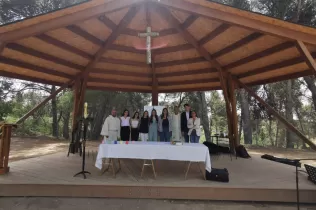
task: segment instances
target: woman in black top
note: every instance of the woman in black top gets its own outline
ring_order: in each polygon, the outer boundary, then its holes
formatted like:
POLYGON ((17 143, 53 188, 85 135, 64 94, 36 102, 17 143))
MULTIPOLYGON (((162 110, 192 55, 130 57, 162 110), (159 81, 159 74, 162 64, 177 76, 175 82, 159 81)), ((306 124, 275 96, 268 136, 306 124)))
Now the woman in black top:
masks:
POLYGON ((148 111, 145 111, 143 114, 143 116, 140 121, 139 129, 140 135, 142 141, 147 141, 148 139, 149 123, 148 111))

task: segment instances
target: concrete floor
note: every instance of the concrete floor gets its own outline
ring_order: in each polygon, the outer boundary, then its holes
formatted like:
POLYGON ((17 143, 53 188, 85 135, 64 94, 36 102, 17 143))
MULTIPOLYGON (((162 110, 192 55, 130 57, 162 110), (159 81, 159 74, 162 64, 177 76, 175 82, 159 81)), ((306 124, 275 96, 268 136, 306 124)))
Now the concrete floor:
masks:
MULTIPOLYGON (((202 201, 176 201, 168 200, 124 199, 108 199, 86 198, 53 198, 37 197, 27 198, 7 197, 5 198, 0 198, 0 210, 49 210, 53 209, 58 210, 128 210, 140 210, 144 209, 157 210, 211 210, 231 210, 229 209, 240 210, 295 210, 296 208, 295 204, 271 204, 249 203, 218 202, 202 201)), ((316 210, 316 206, 307 205, 309 206, 301 206, 301 210, 316 210)))

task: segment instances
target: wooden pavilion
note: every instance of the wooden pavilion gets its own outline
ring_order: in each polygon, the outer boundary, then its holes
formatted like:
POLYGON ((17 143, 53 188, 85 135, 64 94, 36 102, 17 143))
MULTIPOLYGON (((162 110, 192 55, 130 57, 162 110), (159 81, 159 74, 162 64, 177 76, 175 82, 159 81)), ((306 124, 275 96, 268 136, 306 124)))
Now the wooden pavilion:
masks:
POLYGON ((147 92, 152 94, 153 105, 158 105, 158 93, 204 91, 222 89, 225 97, 231 145, 233 147, 239 144, 237 123, 236 102, 234 91, 237 88, 244 88, 282 122, 301 138, 312 148, 316 150, 316 146, 253 92, 248 86, 264 84, 311 75, 316 73, 316 29, 287 22, 258 14, 203 0, 92 0, 75 6, 0 27, 0 76, 1 76, 60 86, 58 90, 19 120, 17 124, 23 121, 53 97, 66 88, 73 88, 75 97, 74 118, 81 115, 86 89, 117 91, 147 92), (152 32, 158 32, 160 36, 152 37, 152 59, 150 64, 146 64, 146 40, 138 34, 144 33, 149 26, 152 32))

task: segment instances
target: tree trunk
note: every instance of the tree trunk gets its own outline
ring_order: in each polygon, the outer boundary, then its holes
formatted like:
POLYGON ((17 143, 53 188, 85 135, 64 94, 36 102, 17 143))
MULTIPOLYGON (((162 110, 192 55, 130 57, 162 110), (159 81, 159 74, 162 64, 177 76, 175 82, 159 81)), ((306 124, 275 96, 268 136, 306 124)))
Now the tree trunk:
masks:
POLYGON ((206 141, 210 142, 211 140, 210 125, 208 115, 208 111, 206 99, 205 94, 205 92, 198 92, 197 94, 199 99, 200 103, 199 102, 201 116, 200 116, 204 132, 206 141))
MULTIPOLYGON (((53 97, 51 101, 52 107, 52 135, 57 138, 58 138, 58 123, 57 106, 57 101, 56 97, 57 96, 53 97)), ((51 93, 55 92, 57 87, 53 86, 51 88, 51 93)))
POLYGON ((270 140, 271 146, 274 146, 274 142, 272 136, 272 121, 273 120, 269 119, 269 131, 268 129, 269 134, 269 138, 270 140))
POLYGON ((240 92, 241 100, 241 113, 243 125, 244 139, 244 143, 247 144, 252 144, 252 127, 251 123, 249 106, 248 95, 244 89, 243 88, 240 92))
POLYGON ((304 76, 304 79, 307 84, 308 89, 311 91, 313 103, 314 110, 316 111, 316 87, 314 78, 310 76, 306 76, 305 78, 304 76))
MULTIPOLYGON (((293 109, 294 103, 293 105, 292 90, 292 80, 288 80, 286 83, 286 90, 287 94, 286 103, 286 118, 288 122, 293 123, 293 109)), ((291 129, 286 128, 286 147, 289 148, 294 148, 295 145, 295 141, 293 137, 293 133, 289 130, 291 129)))
POLYGON ((70 117, 70 112, 66 113, 64 113, 63 124, 63 138, 65 139, 69 139, 69 131, 70 133, 69 129, 70 117))

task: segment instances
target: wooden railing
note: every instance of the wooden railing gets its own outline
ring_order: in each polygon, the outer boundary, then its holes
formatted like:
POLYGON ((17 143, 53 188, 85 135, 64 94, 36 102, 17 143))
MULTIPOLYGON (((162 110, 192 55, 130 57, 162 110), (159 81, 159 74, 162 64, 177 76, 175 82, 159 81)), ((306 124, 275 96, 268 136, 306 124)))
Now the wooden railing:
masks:
POLYGON ((9 163, 9 154, 10 150, 11 136, 12 128, 17 126, 13 124, 0 124, 0 175, 5 174, 9 172, 8 161, 9 163))

